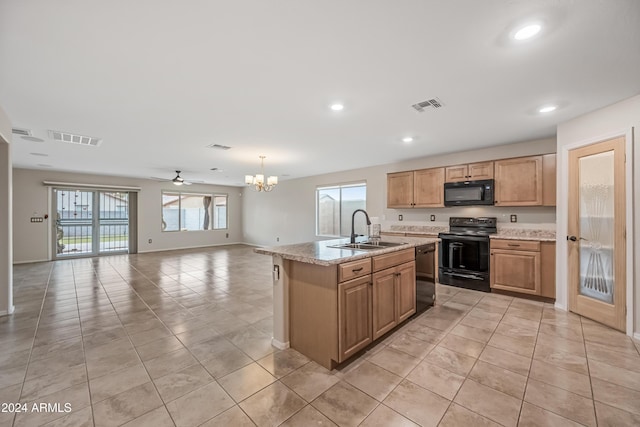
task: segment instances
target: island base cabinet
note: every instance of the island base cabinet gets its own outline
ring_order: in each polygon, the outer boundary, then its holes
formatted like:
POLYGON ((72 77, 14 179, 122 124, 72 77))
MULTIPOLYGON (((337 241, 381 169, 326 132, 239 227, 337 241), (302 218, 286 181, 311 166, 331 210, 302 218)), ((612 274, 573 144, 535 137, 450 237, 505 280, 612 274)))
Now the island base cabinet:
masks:
POLYGON ((397 282, 397 296, 396 294, 398 323, 399 324, 411 316, 416 313, 416 269, 415 262, 412 261, 404 264, 397 267, 398 271, 397 282))
POLYGON ((385 269, 373 274, 373 340, 377 339, 411 316, 416 312, 415 264, 414 260, 395 267, 385 269))
POLYGON ((396 268, 389 268, 373 274, 373 316, 372 320, 373 326, 373 337, 376 339, 395 327, 397 323, 395 303, 396 295, 396 268))
POLYGON ((372 295, 371 276, 367 276, 338 284, 338 297, 339 317, 338 321, 339 329, 339 362, 343 361, 350 357, 365 347, 373 341, 372 334, 372 295))

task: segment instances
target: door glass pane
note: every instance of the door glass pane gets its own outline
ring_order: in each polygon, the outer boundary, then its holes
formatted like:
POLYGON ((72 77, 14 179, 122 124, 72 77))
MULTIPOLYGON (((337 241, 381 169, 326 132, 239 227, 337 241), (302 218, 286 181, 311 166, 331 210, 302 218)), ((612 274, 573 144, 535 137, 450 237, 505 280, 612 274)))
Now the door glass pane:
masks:
POLYGON ((100 204, 99 231, 100 229, 100 241, 99 252, 106 252, 127 251, 129 239, 129 194, 118 192, 100 192, 99 198, 100 204))
POLYGON ((580 204, 580 294, 608 303, 613 303, 614 281, 614 244, 613 240, 614 230, 614 152, 610 151, 580 158, 579 162, 580 204))
POLYGON ((58 256, 71 255, 91 254, 93 251, 93 192, 57 189, 55 193, 56 201, 56 252, 58 256))

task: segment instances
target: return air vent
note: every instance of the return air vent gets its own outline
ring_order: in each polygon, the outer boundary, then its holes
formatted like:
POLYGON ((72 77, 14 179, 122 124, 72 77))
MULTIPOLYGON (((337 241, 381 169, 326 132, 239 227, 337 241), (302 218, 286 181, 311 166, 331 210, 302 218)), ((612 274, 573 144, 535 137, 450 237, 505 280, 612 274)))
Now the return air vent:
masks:
POLYGON ((57 131, 49 130, 49 137, 54 140, 73 144, 89 146, 97 147, 102 143, 102 139, 94 137, 80 135, 57 131))
POLYGON ((420 112, 424 112, 424 110, 430 108, 434 109, 438 109, 444 106, 444 104, 440 99, 436 97, 413 105, 412 106, 416 111, 420 112))
POLYGON ((232 147, 224 145, 218 144, 211 144, 206 146, 208 148, 218 149, 223 150, 228 150, 232 148, 232 147))
POLYGON ((12 128, 12 133, 16 135, 25 136, 32 136, 32 135, 31 131, 27 129, 17 128, 12 128))

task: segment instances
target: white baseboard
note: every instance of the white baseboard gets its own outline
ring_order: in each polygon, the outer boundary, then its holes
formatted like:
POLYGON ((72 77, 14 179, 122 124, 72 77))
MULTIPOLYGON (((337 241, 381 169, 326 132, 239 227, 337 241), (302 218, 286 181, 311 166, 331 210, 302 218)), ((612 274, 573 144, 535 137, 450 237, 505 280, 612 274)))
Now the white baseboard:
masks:
POLYGON ((16 261, 14 260, 12 264, 15 265, 24 264, 37 263, 44 262, 48 262, 51 260, 47 259, 43 259, 39 260, 34 260, 16 261))
POLYGON ((640 341, 640 332, 636 332, 633 334, 633 338, 636 340, 640 341))
POLYGON ((561 305, 556 302, 555 304, 554 302, 554 308, 564 311, 568 311, 566 306, 561 305))
POLYGON ((4 310, 0 311, 0 316, 4 316, 12 314, 15 310, 15 306, 12 305, 9 309, 10 310, 4 310))
POLYGON ((290 347, 290 343, 288 342, 284 343, 279 341, 274 338, 272 338, 271 344, 278 349, 283 350, 287 349, 290 347))
POLYGON ((215 247, 233 245, 250 245, 246 243, 242 242, 229 242, 227 243, 214 244, 204 245, 189 246, 181 247, 176 247, 160 249, 138 250, 137 254, 143 253, 147 253, 162 252, 178 250, 195 249, 215 247))

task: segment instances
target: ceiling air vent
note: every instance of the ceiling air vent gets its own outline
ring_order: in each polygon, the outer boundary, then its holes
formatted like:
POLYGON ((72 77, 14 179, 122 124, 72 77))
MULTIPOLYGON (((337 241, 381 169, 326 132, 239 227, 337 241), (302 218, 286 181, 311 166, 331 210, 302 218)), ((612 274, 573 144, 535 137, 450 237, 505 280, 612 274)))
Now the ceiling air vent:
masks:
POLYGON ((17 128, 12 128, 12 133, 16 135, 25 136, 32 136, 31 131, 27 129, 17 128))
POLYGON ((211 148, 223 150, 228 150, 232 148, 232 147, 224 145, 218 144, 211 144, 206 146, 207 148, 211 148))
POLYGON ((412 105, 413 108, 419 112, 424 112, 425 108, 437 109, 443 107, 444 103, 437 97, 412 105))
POLYGON ((101 143, 102 139, 94 137, 80 135, 57 131, 49 130, 49 137, 54 140, 73 144, 98 147, 101 143))

